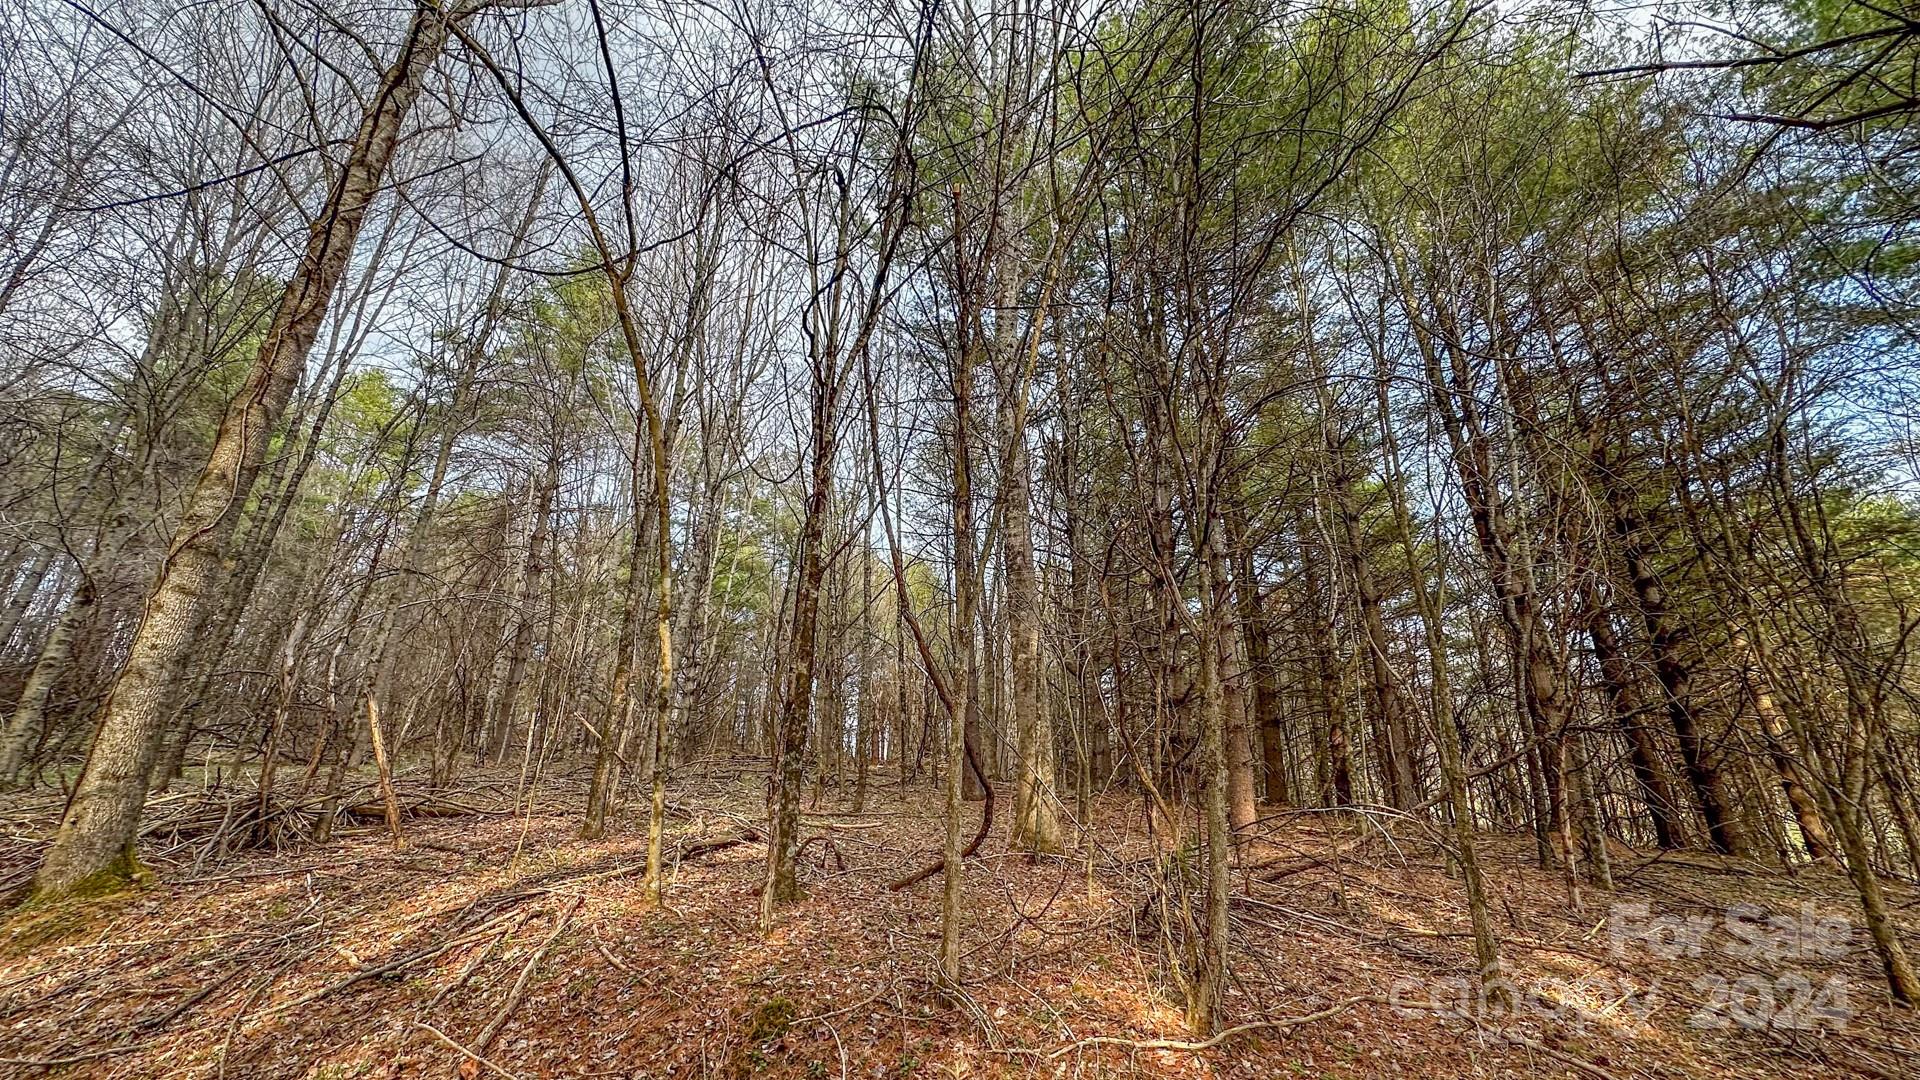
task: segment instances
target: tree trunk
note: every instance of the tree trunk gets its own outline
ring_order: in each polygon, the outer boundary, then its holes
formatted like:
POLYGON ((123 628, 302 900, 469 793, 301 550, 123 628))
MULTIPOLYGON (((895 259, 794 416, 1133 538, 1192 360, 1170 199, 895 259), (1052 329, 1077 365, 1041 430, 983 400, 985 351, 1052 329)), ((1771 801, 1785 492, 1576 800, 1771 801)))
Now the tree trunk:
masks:
POLYGON ((775 735, 767 876, 762 903, 762 917, 769 925, 773 909, 802 899, 796 866, 799 843, 799 804, 805 776, 807 740, 811 718, 820 599, 826 566, 824 546, 826 519, 831 503, 836 426, 829 392, 832 375, 816 365, 814 380, 810 483, 798 543, 798 564, 790 635, 785 652, 789 666, 775 735))
POLYGON ((1729 643, 1741 666, 1741 676, 1754 707, 1768 751, 1768 755, 1799 828, 1802 844, 1809 858, 1818 861, 1833 858, 1837 848, 1817 802, 1803 779, 1791 732, 1780 712, 1764 673, 1754 671, 1754 650, 1744 631, 1736 628, 1729 643))
POLYGON ((6 602, 6 607, 0 607, 0 651, 4 651, 13 639, 13 630, 19 629, 19 622, 40 592, 40 586, 54 566, 54 545, 43 546, 19 578, 6 602))
POLYGON ((1308 529, 1304 515, 1299 522, 1300 553, 1310 619, 1310 635, 1315 659, 1314 686, 1321 707, 1322 727, 1315 751, 1320 805, 1343 807, 1354 804, 1351 756, 1346 731, 1345 681, 1339 656, 1336 629, 1317 553, 1307 545, 1308 529))
MULTIPOLYGON (((1493 449, 1474 390, 1471 364, 1455 338, 1443 338, 1436 344, 1445 351, 1447 364, 1444 373, 1435 341, 1422 332, 1415 334, 1431 398, 1441 422, 1461 491, 1513 651, 1521 711, 1529 723, 1539 760, 1542 813, 1535 812, 1536 833, 1557 840, 1573 892, 1575 855, 1567 841, 1564 775, 1568 707, 1564 667, 1550 636, 1549 624, 1540 615, 1530 562, 1520 547, 1526 541, 1512 521, 1494 462, 1493 449)), ((1411 295, 1404 301, 1412 311, 1411 295)))
POLYGON ((15 707, 0 736, 0 786, 11 786, 20 782, 23 772, 44 734, 45 712, 49 697, 67 668, 77 634, 93 617, 97 609, 97 584, 88 575, 83 580, 44 642, 37 660, 27 677, 15 707))
POLYGON ((377 775, 388 829, 395 849, 405 849, 406 843, 401 828, 399 807, 392 780, 392 774, 380 719, 379 704, 369 692, 363 699, 368 726, 369 737, 376 764, 377 775))
POLYGON ((1248 673, 1241 646, 1243 636, 1238 621, 1238 609, 1232 601, 1232 585, 1226 557, 1222 554, 1217 557, 1216 578, 1226 600, 1213 619, 1213 647, 1218 654, 1230 828, 1237 838, 1251 829, 1258 817, 1255 783, 1255 753, 1247 706, 1246 682, 1248 673))
POLYGON ((550 456, 534 496, 533 521, 524 562, 514 633, 510 644, 506 672, 489 721, 488 736, 488 756, 499 760, 511 740, 511 729, 517 718, 520 692, 533 649, 538 620, 536 613, 542 593, 552 509, 558 482, 558 458, 550 456))
POLYGON ((1287 744, 1278 671, 1271 654, 1272 645, 1259 585, 1254 573, 1253 555, 1242 512, 1230 507, 1227 517, 1229 533, 1235 555, 1234 584, 1248 672, 1253 686, 1249 741, 1258 745, 1264 780, 1264 800, 1274 806, 1292 805, 1295 798, 1288 782, 1287 744))
POLYGON ((1216 1026, 1219 1001, 1226 988, 1230 927, 1229 919, 1231 842, 1226 708, 1219 649, 1209 646, 1221 637, 1220 619, 1231 602, 1228 583, 1217 576, 1224 561, 1218 550, 1217 528, 1208 526, 1200 555, 1199 593, 1202 599, 1203 645, 1200 650, 1201 760, 1206 849, 1205 941, 1199 969, 1194 975, 1189 993, 1187 1020, 1189 1028, 1198 1035, 1211 1034, 1216 1026))
POLYGON ((1651 820, 1657 846, 1664 851, 1682 847, 1684 839, 1666 768, 1651 730, 1642 719, 1641 707, 1633 687, 1631 673, 1610 620, 1591 582, 1583 588, 1590 642, 1600 670, 1603 693, 1613 717, 1628 742, 1630 761, 1639 799, 1651 820))
POLYGON ((1038 853, 1057 853, 1062 849, 1053 729, 1041 698, 1039 602, 1031 532, 1031 478, 1025 431, 1019 420, 1026 410, 1017 407, 1010 394, 1004 392, 998 416, 1002 446, 1002 552, 1004 564, 1016 758, 1011 846, 1016 850, 1038 853))
POLYGON ((1336 446, 1335 473, 1331 485, 1333 515, 1341 526, 1341 547, 1352 581, 1363 634, 1362 647, 1367 659, 1368 697, 1383 739, 1379 754, 1387 804, 1403 811, 1421 801, 1411 744, 1412 738, 1403 695, 1391 665, 1380 592, 1364 547, 1365 531, 1354 495, 1344 445, 1336 446))
POLYGON ((626 763, 623 752, 633 720, 632 691, 634 658, 643 606, 643 578, 638 569, 644 564, 645 537, 649 526, 638 517, 633 523, 626 562, 631 569, 623 595, 608 706, 598 731, 595 764, 586 802, 585 817, 580 834, 583 839, 593 840, 603 837, 626 763))
POLYGON ((944 759, 947 770, 942 885, 942 925, 938 968, 944 981, 958 987, 960 976, 961 895, 964 876, 961 815, 969 781, 985 790, 966 763, 973 734, 979 679, 975 631, 979 585, 976 579, 971 446, 972 377, 969 320, 963 310, 959 320, 960 342, 952 372, 953 426, 950 451, 953 473, 950 507, 953 535, 955 603, 951 638, 956 659, 944 759))
POLYGON ((41 547, 39 552, 29 563, 20 576, 4 607, 0 609, 0 651, 4 651, 18 627, 25 612, 30 606, 55 561, 55 545, 48 544, 41 547))
POLYGON ((874 755, 872 743, 878 740, 878 694, 874 648, 872 551, 862 542, 859 551, 861 566, 861 603, 857 630, 858 698, 855 739, 855 784, 852 811, 857 814, 864 812, 868 793, 870 761, 874 755))
POLYGON ((1615 532, 1636 602, 1646 629, 1653 664, 1669 720, 1678 741, 1687 778, 1700 807, 1714 851, 1745 856, 1752 849, 1735 815, 1735 806, 1720 769, 1710 760, 1692 701, 1692 671, 1680 653, 1686 635, 1667 612, 1663 583, 1641 545, 1639 520, 1621 503, 1625 495, 1608 491, 1615 532))
MULTIPOLYGON (((1441 590, 1439 596, 1429 587, 1426 569, 1416 562, 1411 566, 1412 592, 1421 621, 1430 671, 1431 724, 1438 751, 1451 827, 1467 900, 1482 991, 1493 1008, 1510 1007, 1512 998, 1504 978, 1499 940, 1492 923, 1483 871, 1479 861, 1461 725, 1455 710, 1445 640, 1444 614, 1446 571, 1445 546, 1436 535, 1436 565, 1432 578, 1441 590)), ((1375 405, 1384 453, 1386 485, 1397 531, 1411 558, 1416 549, 1412 517, 1406 506, 1405 485, 1391 414, 1384 357, 1376 353, 1375 405)))

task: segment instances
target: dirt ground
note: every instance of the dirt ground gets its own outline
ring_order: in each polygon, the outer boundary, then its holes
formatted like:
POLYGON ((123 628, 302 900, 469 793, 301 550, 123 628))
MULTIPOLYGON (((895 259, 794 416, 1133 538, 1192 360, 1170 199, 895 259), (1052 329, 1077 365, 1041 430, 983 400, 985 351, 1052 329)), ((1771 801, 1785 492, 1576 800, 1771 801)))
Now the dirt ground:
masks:
MULTIPOLYGON (((1234 907, 1235 949, 1223 1023, 1254 1026, 1203 1050, 1151 1044, 1190 1041, 1167 956, 1171 935, 1151 883, 1181 856, 1156 850, 1138 802, 1115 797, 1096 806, 1096 852, 1035 860, 1004 852, 1004 817, 967 873, 964 995, 936 990, 932 976, 939 924, 939 879, 895 893, 886 884, 928 861, 941 836, 933 792, 877 786, 864 816, 832 812, 846 800, 830 791, 809 817, 802 866, 808 898, 761 933, 757 901, 765 847, 739 838, 758 819, 759 788, 750 773, 677 780, 669 840, 678 863, 663 908, 648 908, 639 891, 645 839, 628 807, 623 830, 601 842, 578 840, 579 778, 548 781, 529 815, 513 813, 510 785, 471 790, 449 815, 408 819, 404 851, 371 825, 329 844, 216 857, 184 826, 149 833, 146 855, 156 879, 144 889, 79 907, 17 913, 0 927, 0 1076, 325 1078, 424 1077, 1081 1077, 1920 1077, 1920 1017, 1889 1005, 1845 881, 1822 869, 1789 876, 1725 859, 1616 851, 1616 890, 1571 901, 1561 877, 1533 865, 1531 838, 1488 838, 1486 860, 1516 1006, 1506 1011, 1462 995, 1474 965, 1463 900, 1439 849, 1405 826, 1355 843, 1373 825, 1321 815, 1276 816, 1249 857, 1291 871, 1273 881, 1243 874, 1234 907)), ((1 807, 0 886, 24 882, 59 808, 45 795, 1 807)), ((1912 948, 1920 890, 1891 889, 1912 948)), ((171 796, 173 809, 215 805, 192 792, 171 796)))

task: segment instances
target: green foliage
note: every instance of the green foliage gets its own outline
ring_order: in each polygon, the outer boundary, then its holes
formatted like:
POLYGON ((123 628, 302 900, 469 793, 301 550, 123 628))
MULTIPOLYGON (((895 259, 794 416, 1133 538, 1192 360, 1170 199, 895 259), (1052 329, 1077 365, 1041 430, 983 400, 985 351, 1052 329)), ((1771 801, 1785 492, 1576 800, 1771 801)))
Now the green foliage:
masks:
POLYGON ((718 539, 716 567, 712 585, 712 599, 718 610, 737 616, 765 615, 769 605, 767 584, 774 570, 766 549, 764 532, 750 527, 746 529, 733 528, 723 531, 718 539))
POLYGON ((350 374, 336 409, 340 422, 350 429, 363 434, 373 435, 388 430, 398 420, 402 404, 402 396, 387 371, 380 368, 368 368, 350 374))

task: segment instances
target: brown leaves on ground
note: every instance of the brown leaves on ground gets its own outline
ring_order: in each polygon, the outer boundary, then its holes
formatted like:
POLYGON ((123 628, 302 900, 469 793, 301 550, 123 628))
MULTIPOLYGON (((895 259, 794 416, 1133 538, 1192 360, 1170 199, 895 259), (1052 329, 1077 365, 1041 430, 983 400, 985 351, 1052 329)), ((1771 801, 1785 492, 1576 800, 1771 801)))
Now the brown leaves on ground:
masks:
MULTIPOLYGON (((1188 1034, 1153 885, 1181 861, 1149 840, 1137 802, 1116 798, 1099 805, 1097 854, 1035 859, 1006 852, 1001 831, 968 867, 965 994, 936 991, 931 966, 938 933, 937 881, 894 894, 884 884, 938 850, 937 801, 922 787, 905 802, 881 788, 868 815, 835 814, 832 791, 809 819, 803 869, 809 897, 760 932, 757 895, 765 852, 752 828, 758 802, 750 780, 710 781, 679 777, 670 837, 692 857, 674 871, 664 908, 648 908, 639 890, 645 835, 633 826, 602 842, 578 841, 572 784, 543 790, 536 813, 409 820, 404 852, 370 829, 325 848, 232 857, 214 866, 160 866, 157 885, 71 913, 14 916, 0 943, 0 1075, 99 1077, 759 1077, 891 1079, 994 1076, 1451 1077, 1541 1076, 1638 1077, 1920 1075, 1914 1015, 1886 1004, 1862 929, 1816 948, 1756 948, 1765 915, 1844 928, 1859 924, 1844 881, 1828 871, 1784 875, 1712 857, 1620 853, 1617 890, 1571 906, 1560 876, 1536 868, 1526 839, 1493 840, 1486 856, 1517 1012, 1457 1011, 1473 962, 1463 903, 1439 853, 1414 834, 1348 849, 1276 882, 1241 881, 1234 908, 1235 974, 1222 1015, 1227 1027, 1316 1016, 1293 1026, 1251 1027, 1200 1053, 1174 1047, 1188 1034)), ((1308 814, 1263 821, 1257 852, 1295 857, 1329 852, 1358 826, 1308 814)), ((31 859, 35 828, 16 812, 14 852, 31 859)), ((1916 892, 1896 888, 1894 900, 1910 931, 1916 892)))

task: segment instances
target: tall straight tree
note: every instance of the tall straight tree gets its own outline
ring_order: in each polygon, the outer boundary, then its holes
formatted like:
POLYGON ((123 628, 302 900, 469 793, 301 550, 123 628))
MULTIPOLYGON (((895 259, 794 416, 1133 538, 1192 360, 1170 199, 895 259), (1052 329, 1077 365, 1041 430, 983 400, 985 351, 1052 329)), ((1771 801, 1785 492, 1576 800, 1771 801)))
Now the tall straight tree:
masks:
POLYGON ((775 87, 770 61, 763 52, 757 58, 765 89, 777 104, 791 176, 807 299, 800 314, 809 384, 808 477, 799 534, 793 610, 773 743, 768 861, 761 902, 762 923, 770 925, 774 910, 801 898, 796 869, 800 803, 808 729, 812 718, 821 586, 827 571, 826 531, 839 439, 839 409, 856 364, 865 358, 884 312, 894 265, 907 225, 916 178, 911 157, 919 52, 926 33, 923 21, 919 35, 908 45, 915 51, 905 99, 891 131, 866 118, 854 120, 844 163, 805 147, 775 87), (879 162, 870 205, 847 179, 868 153, 869 139, 892 150, 879 162), (857 259, 866 261, 865 273, 851 273, 857 259))

